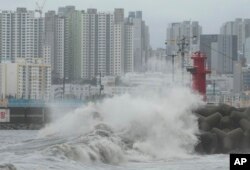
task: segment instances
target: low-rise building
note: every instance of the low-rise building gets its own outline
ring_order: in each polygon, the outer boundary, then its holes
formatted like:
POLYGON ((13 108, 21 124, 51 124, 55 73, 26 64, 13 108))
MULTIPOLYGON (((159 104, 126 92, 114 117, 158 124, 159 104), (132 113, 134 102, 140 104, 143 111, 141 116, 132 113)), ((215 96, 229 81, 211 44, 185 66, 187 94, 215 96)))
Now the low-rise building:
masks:
POLYGON ((49 64, 45 64, 42 59, 34 59, 28 62, 24 59, 19 59, 14 63, 0 63, 0 95, 2 98, 6 98, 13 97, 11 98, 33 99, 49 99, 51 83, 51 67, 49 64))

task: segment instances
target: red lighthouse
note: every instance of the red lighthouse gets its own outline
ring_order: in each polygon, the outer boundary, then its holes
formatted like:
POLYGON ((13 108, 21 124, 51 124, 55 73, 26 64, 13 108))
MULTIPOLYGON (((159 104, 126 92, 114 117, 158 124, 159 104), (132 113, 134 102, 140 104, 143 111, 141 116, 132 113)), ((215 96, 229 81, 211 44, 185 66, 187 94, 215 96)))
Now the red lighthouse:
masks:
POLYGON ((208 74, 212 72, 208 70, 207 71, 205 64, 206 57, 203 53, 199 52, 195 52, 191 58, 193 59, 193 66, 194 67, 186 69, 192 74, 192 79, 193 83, 192 85, 193 89, 201 94, 204 98, 205 100, 206 92, 206 74, 208 74))

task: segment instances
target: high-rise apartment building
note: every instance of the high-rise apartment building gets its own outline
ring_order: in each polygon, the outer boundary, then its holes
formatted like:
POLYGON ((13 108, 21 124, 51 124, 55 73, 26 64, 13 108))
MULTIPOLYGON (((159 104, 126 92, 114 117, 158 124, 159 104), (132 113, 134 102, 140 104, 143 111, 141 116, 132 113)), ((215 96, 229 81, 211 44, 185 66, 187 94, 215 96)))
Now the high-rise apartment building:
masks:
POLYGON ((114 14, 114 49, 113 58, 111 61, 111 75, 117 76, 121 76, 125 74, 126 73, 135 71, 134 70, 134 45, 133 47, 134 41, 134 28, 135 28, 132 21, 130 21, 127 17, 125 20, 124 15, 124 9, 115 9, 114 14))
POLYGON ((231 21, 224 23, 220 30, 220 33, 224 35, 233 35, 237 36, 237 50, 238 48, 237 57, 238 55, 237 59, 244 57, 244 47, 246 39, 246 38, 250 37, 250 19, 246 19, 238 18, 234 20, 236 21, 231 21))
POLYGON ((218 37, 218 41, 216 42, 212 42, 211 47, 211 70, 214 71, 219 74, 232 74, 233 72, 233 65, 234 61, 237 61, 237 36, 233 35, 219 35, 218 37))
POLYGON ((72 53, 72 45, 73 47, 72 38, 73 29, 72 31, 73 24, 72 24, 74 21, 71 14, 75 12, 75 7, 73 6, 67 6, 65 7, 60 7, 58 10, 58 16, 64 18, 64 79, 71 80, 72 78, 72 68, 73 64, 72 53))
POLYGON ((0 16, 1 16, 0 28, 1 32, 1 41, 0 45, 1 52, 0 56, 2 61, 8 61, 15 62, 17 58, 24 58, 28 60, 32 60, 32 58, 42 58, 42 49, 44 38, 44 22, 43 18, 39 18, 35 17, 35 11, 29 11, 25 8, 17 8, 16 11, 2 11, 0 16))
POLYGON ((81 79, 82 78, 81 76, 82 64, 81 66, 82 60, 82 54, 83 50, 82 43, 82 26, 83 28, 82 19, 82 15, 83 11, 80 11, 76 10, 70 14, 71 22, 70 29, 71 31, 69 32, 70 36, 69 38, 69 42, 71 42, 69 49, 70 49, 70 68, 69 79, 72 81, 77 81, 81 79))
POLYGON ((64 29, 64 17, 59 17, 61 16, 56 15, 55 11, 48 11, 45 15, 45 41, 43 50, 43 55, 50 64, 51 62, 52 76, 52 80, 56 81, 64 78, 64 39, 65 34, 64 29))
POLYGON ((129 73, 134 72, 134 26, 132 22, 127 18, 125 21, 124 34, 124 40, 125 38, 124 47, 124 71, 125 73, 129 73))
POLYGON ((82 45, 82 53, 81 78, 86 79, 90 79, 97 76, 99 74, 106 75, 110 75, 111 71, 110 64, 113 57, 113 50, 114 46, 113 41, 114 40, 113 35, 114 35, 113 26, 114 18, 113 14, 100 12, 99 14, 96 9, 89 9, 82 14, 82 41, 81 39, 82 45))
POLYGON ((88 9, 87 12, 82 15, 82 25, 83 23, 82 30, 82 45, 83 49, 81 59, 82 57, 81 66, 81 77, 85 79, 90 79, 96 76, 96 64, 95 64, 97 60, 97 47, 96 49, 97 43, 97 28, 97 21, 96 23, 97 17, 97 10, 95 9, 88 9))
MULTIPOLYGON (((120 76, 127 72, 131 72, 134 71, 134 23, 124 19, 124 9, 115 9, 114 13, 97 12, 97 9, 87 9, 87 11, 77 11, 71 6, 59 8, 58 15, 64 17, 64 54, 65 78, 71 81, 77 81, 83 79, 92 79, 101 73, 103 75, 113 75, 120 76)), ((145 32, 149 31, 147 27, 145 32)), ((51 40, 51 37, 47 38, 51 40)))
POLYGON ((250 65, 250 37, 249 37, 247 38, 246 39, 245 43, 244 48, 245 46, 244 51, 244 55, 246 60, 246 64, 250 65))
POLYGON ((124 9, 115 9, 114 14, 114 30, 113 28, 114 33, 113 38, 114 36, 114 42, 113 40, 114 45, 113 48, 114 46, 113 58, 111 58, 112 61, 110 62, 111 70, 111 75, 120 76, 124 74, 124 62, 125 38, 125 32, 124 13, 124 9))
POLYGON ((149 47, 150 49, 149 43, 150 39, 149 38, 149 29, 146 25, 142 18, 142 11, 138 11, 134 12, 129 12, 129 16, 128 17, 129 23, 132 23, 134 27, 133 32, 133 39, 134 67, 134 71, 136 72, 140 72, 145 71, 146 67, 147 58, 149 57, 149 47))
POLYGON ((212 50, 213 50, 211 45, 213 44, 211 43, 218 42, 218 36, 220 35, 214 34, 202 34, 204 35, 200 35, 200 43, 199 48, 201 52, 205 54, 207 58, 206 63, 207 61, 207 67, 210 71, 211 69, 211 56, 212 50))

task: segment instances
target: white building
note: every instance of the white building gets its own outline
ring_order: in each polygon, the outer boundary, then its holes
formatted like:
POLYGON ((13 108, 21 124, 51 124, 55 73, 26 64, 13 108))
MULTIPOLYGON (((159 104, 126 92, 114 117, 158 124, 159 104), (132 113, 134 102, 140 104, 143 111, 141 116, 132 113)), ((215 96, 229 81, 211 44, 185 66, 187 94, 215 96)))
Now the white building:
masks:
POLYGON ((111 75, 120 76, 122 76, 124 73, 124 51, 125 45, 124 47, 125 41, 124 37, 125 35, 124 30, 125 32, 124 15, 124 9, 115 9, 114 14, 114 36, 113 34, 114 40, 114 46, 113 61, 111 61, 111 75))
POLYGON ((109 75, 117 76, 121 76, 125 74, 126 73, 133 72, 134 70, 134 35, 135 27, 132 21, 130 21, 127 17, 125 20, 124 15, 124 9, 115 9, 114 14, 114 47, 113 60, 111 60, 110 69, 111 67, 111 74, 109 75))
POLYGON ((82 14, 82 39, 81 41, 82 45, 81 78, 86 79, 90 79, 94 77, 100 73, 103 75, 109 75, 111 71, 110 64, 113 58, 113 23, 114 19, 113 14, 100 12, 98 14, 96 9, 88 9, 87 12, 82 14))
POLYGON ((217 74, 212 74, 208 76, 207 77, 207 81, 206 79, 207 85, 207 94, 212 94, 212 95, 225 93, 229 93, 233 92, 234 86, 234 78, 232 74, 225 74, 221 75, 217 74))
POLYGON ((124 35, 125 40, 124 55, 124 71, 125 73, 129 73, 134 72, 134 40, 133 42, 134 34, 134 27, 133 23, 129 22, 129 20, 128 19, 125 23, 125 37, 124 35))
POLYGON ((8 63, 0 63, 0 98, 4 99, 5 97, 12 96, 14 97, 17 96, 18 84, 18 64, 14 63, 6 62, 8 63))
POLYGON ((1 52, 0 56, 2 61, 10 61, 15 62, 16 58, 25 58, 28 60, 32 60, 32 58, 37 58, 42 57, 42 48, 44 28, 44 22, 43 18, 35 18, 35 11, 29 11, 25 8, 17 8, 17 11, 2 11, 1 15, 1 42, 0 44, 1 52))
POLYGON ((100 88, 97 86, 88 85, 74 84, 65 84, 64 86, 61 84, 57 85, 52 85, 51 88, 50 99, 56 100, 65 98, 66 99, 82 99, 93 96, 98 95, 99 95, 100 88))
POLYGON ((4 98, 10 96, 17 98, 34 99, 49 99, 51 83, 51 66, 48 64, 44 64, 43 60, 41 59, 34 59, 31 61, 27 61, 24 59, 17 59, 16 63, 1 63, 0 66, 0 71, 1 71, 0 75, 1 81, 0 79, 1 88, 0 95, 4 98))

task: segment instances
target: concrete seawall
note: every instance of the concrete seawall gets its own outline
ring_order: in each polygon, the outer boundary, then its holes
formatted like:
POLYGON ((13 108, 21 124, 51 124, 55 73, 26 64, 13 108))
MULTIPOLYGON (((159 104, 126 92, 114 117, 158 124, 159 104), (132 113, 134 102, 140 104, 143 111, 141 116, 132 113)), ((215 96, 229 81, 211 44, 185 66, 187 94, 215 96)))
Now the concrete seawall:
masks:
MULTIPOLYGON (((62 108, 65 112, 73 110, 76 107, 67 107, 69 106, 61 108, 62 107, 52 107, 54 108, 48 107, 0 107, 0 111, 6 112, 5 117, 5 121, 0 121, 0 130, 18 129, 19 130, 36 130, 40 129, 45 126, 45 125, 51 121, 51 117, 52 113, 56 110, 62 110, 62 108)), ((0 114, 0 119, 3 118, 0 114)))
POLYGON ((0 129, 39 129, 43 127, 49 120, 50 109, 42 107, 33 107, 35 108, 27 107, 13 107, 5 108, 7 107, 2 107, 0 110, 7 110, 5 111, 9 113, 4 116, 8 116, 7 120, 9 121, 0 122, 0 129))

